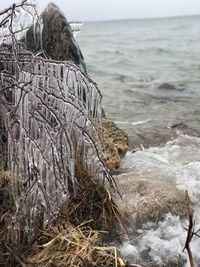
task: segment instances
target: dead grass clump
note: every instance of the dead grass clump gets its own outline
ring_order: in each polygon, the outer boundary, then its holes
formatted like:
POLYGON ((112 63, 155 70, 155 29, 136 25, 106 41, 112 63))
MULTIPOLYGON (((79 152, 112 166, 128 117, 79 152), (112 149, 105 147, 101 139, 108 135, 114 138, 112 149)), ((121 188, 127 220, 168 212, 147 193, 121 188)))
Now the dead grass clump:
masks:
MULTIPOLYGON (((41 267, 71 267, 76 266, 85 267, 102 266, 106 267, 119 266, 116 248, 104 244, 111 240, 121 231, 125 232, 121 223, 123 215, 118 209, 111 196, 111 192, 104 186, 100 186, 90 180, 85 178, 84 183, 77 193, 71 199, 69 204, 62 208, 57 218, 46 230, 41 232, 35 243, 31 245, 28 249, 24 246, 22 247, 17 245, 14 247, 10 246, 9 242, 12 231, 11 223, 12 217, 12 213, 8 212, 8 207, 4 210, 5 214, 2 214, 2 218, 0 236, 0 266, 41 267), (87 190, 84 189, 87 183, 87 190)), ((4 174, 6 181, 8 177, 6 172, 4 174)))
POLYGON ((91 229, 99 230, 108 232, 110 234, 104 235, 107 241, 112 238, 117 236, 117 233, 126 233, 121 222, 124 221, 124 217, 122 213, 114 202, 112 198, 111 193, 105 186, 99 186, 94 182, 88 179, 84 179, 84 181, 88 186, 84 185, 82 191, 81 189, 72 197, 70 202, 67 206, 62 208, 60 215, 68 221, 75 226, 77 226, 86 221, 88 222, 91 229))
POLYGON ((117 263, 118 259, 116 249, 115 247, 103 247, 99 245, 99 237, 101 233, 96 231, 90 230, 83 230, 83 227, 74 227, 70 224, 64 227, 66 228, 61 230, 57 226, 51 227, 45 232, 43 232, 37 243, 33 244, 23 256, 22 260, 25 264, 22 266, 31 267, 35 266, 40 267, 54 267, 52 266, 61 267, 79 267, 77 266, 84 267, 91 267, 96 266, 101 267, 113 267, 118 266, 117 263))
MULTIPOLYGON (((69 267, 67 266, 73 267, 77 266, 84 267, 115 267, 124 266, 118 263, 123 261, 117 257, 117 252, 116 247, 105 245, 105 241, 111 240, 121 227, 121 231, 125 232, 121 223, 122 215, 113 201, 109 190, 104 186, 99 186, 89 179, 84 179, 85 183, 87 183, 87 190, 81 189, 74 196, 66 207, 63 207, 58 217, 52 225, 38 238, 36 243, 31 246, 22 258, 25 265, 23 266, 32 267, 36 266, 49 267, 69 267)), ((82 188, 86 188, 84 184, 82 188)))

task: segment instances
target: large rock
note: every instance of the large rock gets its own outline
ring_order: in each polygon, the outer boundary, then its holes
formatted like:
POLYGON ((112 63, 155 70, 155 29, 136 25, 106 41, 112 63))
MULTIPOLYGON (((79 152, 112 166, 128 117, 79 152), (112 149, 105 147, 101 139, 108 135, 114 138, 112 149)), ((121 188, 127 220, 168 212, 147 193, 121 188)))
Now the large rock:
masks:
POLYGON ((37 38, 34 38, 33 25, 27 32, 26 41, 27 49, 33 52, 36 52, 43 49, 48 56, 53 59, 58 60, 71 60, 77 65, 86 73, 86 68, 83 56, 77 42, 74 37, 70 26, 61 10, 54 4, 50 3, 41 15, 43 20, 42 43, 38 32, 36 35, 37 38))
POLYGON ((172 215, 176 215, 184 218, 187 214, 185 203, 185 193, 177 189, 175 185, 168 182, 163 181, 149 180, 132 175, 130 173, 116 176, 115 179, 122 197, 122 199, 116 195, 115 201, 119 208, 125 213, 127 220, 128 224, 133 230, 139 227, 144 223, 150 221, 157 222, 164 219, 164 215, 170 212, 172 215))

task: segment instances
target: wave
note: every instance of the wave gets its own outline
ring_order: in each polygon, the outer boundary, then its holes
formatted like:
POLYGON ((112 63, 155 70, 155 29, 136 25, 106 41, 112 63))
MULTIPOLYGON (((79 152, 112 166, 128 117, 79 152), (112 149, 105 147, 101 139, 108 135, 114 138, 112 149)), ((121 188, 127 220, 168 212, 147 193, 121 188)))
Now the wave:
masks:
POLYGON ((139 125, 144 124, 151 121, 151 119, 147 119, 147 120, 138 121, 134 122, 126 121, 115 121, 116 124, 123 125, 130 125, 135 126, 139 125))
MULTIPOLYGON (((152 53, 156 55, 156 54, 159 55, 163 54, 168 55, 173 55, 177 52, 175 51, 174 50, 165 48, 152 46, 152 47, 137 48, 137 50, 135 47, 134 51, 137 53, 142 53, 144 54, 148 53, 152 53)), ((156 39, 152 41, 156 42, 154 43, 156 44, 160 42, 160 40, 158 39, 156 39)), ((148 40, 147 40, 145 41, 150 41, 148 40)))
MULTIPOLYGON (((191 199, 194 210, 195 229, 200 229, 200 179, 199 175, 200 171, 200 138, 185 135, 181 135, 173 141, 169 141, 165 146, 146 149, 134 153, 130 152, 128 153, 123 161, 122 166, 125 169, 134 173, 134 177, 138 176, 151 181, 152 180, 158 179, 166 183, 175 184, 177 188, 184 191, 187 190, 191 199)), ((172 216, 171 214, 167 214, 164 219, 164 220, 157 223, 151 222, 142 225, 140 229, 130 237, 130 242, 125 242, 121 247, 121 253, 126 257, 135 262, 135 256, 138 260, 138 263, 151 262, 149 266, 155 267, 160 266, 189 267, 187 260, 187 254, 182 252, 184 247, 187 233, 184 227, 189 224, 186 219, 182 220, 177 216, 172 216)), ((193 256, 197 266, 200 266, 200 255, 199 253, 200 239, 198 238, 192 240, 191 245, 193 256)), ((132 203, 130 198, 129 204, 132 203)))

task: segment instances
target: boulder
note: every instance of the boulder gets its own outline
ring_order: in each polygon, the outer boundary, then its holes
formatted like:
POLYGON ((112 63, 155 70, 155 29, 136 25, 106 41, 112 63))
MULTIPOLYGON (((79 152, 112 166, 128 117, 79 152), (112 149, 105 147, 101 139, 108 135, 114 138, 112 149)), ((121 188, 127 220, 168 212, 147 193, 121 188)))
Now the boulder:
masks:
POLYGON ((136 176, 129 173, 115 176, 119 191, 121 194, 122 198, 116 196, 115 201, 121 211, 125 213, 127 220, 128 224, 133 230, 138 228, 144 223, 151 221, 156 223, 164 218, 166 214, 170 212, 172 215, 176 215, 184 218, 187 214, 187 210, 185 204, 185 193, 177 189, 176 188, 175 184, 159 180, 148 180, 144 178, 140 178, 136 176))
POLYGON ((176 90, 176 89, 175 85, 168 83, 163 83, 159 85, 158 88, 158 89, 171 90, 176 90))
POLYGON ((34 38, 33 26, 27 31, 26 40, 26 45, 28 50, 34 52, 39 51, 43 49, 48 56, 53 59, 58 60, 71 60, 77 65, 86 73, 86 68, 83 56, 77 42, 74 37, 70 26, 61 10, 53 3, 49 3, 48 5, 41 15, 43 20, 42 39, 42 43, 40 39, 41 39, 40 32, 37 32, 34 38))

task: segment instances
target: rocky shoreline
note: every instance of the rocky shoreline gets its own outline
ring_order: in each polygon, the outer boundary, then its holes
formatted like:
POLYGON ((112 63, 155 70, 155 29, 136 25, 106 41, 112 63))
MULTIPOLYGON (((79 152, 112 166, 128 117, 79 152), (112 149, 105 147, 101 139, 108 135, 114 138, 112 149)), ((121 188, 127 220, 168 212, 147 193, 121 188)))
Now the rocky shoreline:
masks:
MULTIPOLYGON (((198 131, 181 122, 168 126, 163 124, 156 127, 150 123, 140 127, 131 132, 131 136, 121 129, 111 120, 103 117, 101 125, 95 126, 101 141, 103 158, 107 167, 112 174, 116 174, 114 177, 119 193, 111 191, 87 180, 87 174, 80 171, 79 175, 86 180, 81 184, 88 183, 88 192, 83 190, 78 192, 79 196, 74 195, 71 200, 71 207, 63 208, 56 221, 47 229, 26 253, 22 253, 22 258, 27 265, 20 264, 23 266, 52 266, 65 266, 66 262, 74 262, 70 266, 102 266, 109 266, 128 267, 135 266, 126 262, 116 255, 117 247, 109 246, 110 242, 115 242, 114 234, 118 235, 123 231, 128 233, 133 232, 138 229, 141 225, 149 221, 158 222, 163 220, 167 212, 185 219, 187 212, 185 205, 185 194, 181 190, 177 190, 174 185, 167 181, 158 181, 154 179, 149 180, 145 178, 138 177, 133 173, 120 173, 124 171, 120 168, 121 160, 129 150, 136 151, 140 149, 164 144, 168 141, 175 138, 181 133, 199 137, 200 135, 198 131), (54 250, 61 251, 61 246, 63 250, 70 251, 63 261, 58 259, 64 255, 57 255, 54 250), (105 238, 100 232, 106 230, 108 236, 105 238), (76 257, 71 256, 76 253, 80 256, 76 257), (104 223, 108 227, 104 229, 104 223), (95 233, 95 227, 99 229, 95 233), (101 251, 105 254, 103 258, 101 251), (106 239, 109 240, 106 244, 106 239), (71 215, 71 222, 69 218, 71 215)), ((59 33, 55 28, 44 29, 43 44, 48 56, 57 60, 71 60, 87 74, 86 65, 80 49, 76 42, 67 23, 66 31, 62 30, 63 34, 62 39, 55 35, 49 40, 49 35, 53 35, 54 32, 59 33)), ((3 172, 0 172, 0 191, 2 192, 0 216, 2 230, 6 225, 6 220, 10 220, 10 214, 12 200, 8 192, 10 176, 9 172, 3 172)), ((56 6, 50 5, 43 14, 45 28, 49 23, 53 15, 55 22, 54 27, 63 27, 62 22, 68 23, 56 6)), ((31 46, 33 36, 32 29, 28 33, 28 48, 32 51, 37 52, 40 48, 31 46)), ((1 247, 5 240, 2 236, 1 247)), ((120 241, 126 240, 123 236, 120 241)))

